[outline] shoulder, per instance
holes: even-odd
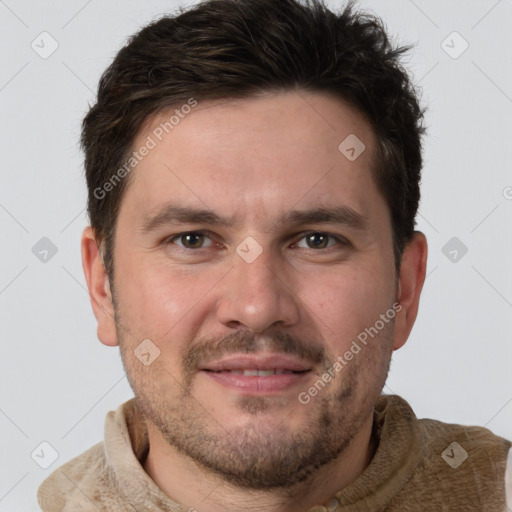
[[[127,509],[127,494],[131,487],[144,491],[153,484],[139,464],[139,460],[148,449],[147,430],[133,398],[120,405],[117,409],[108,412],[105,419],[104,440],[98,443],[58,468],[43,481],[37,492],[38,503],[44,512],[97,512],[97,510],[122,511]]]
[[[70,509],[73,503],[83,500],[91,490],[96,491],[98,479],[108,478],[108,467],[106,461],[103,440],[58,468],[45,479],[39,487],[37,493],[37,501],[44,512],[59,512]]]
[[[418,419],[416,423],[417,446],[421,453],[421,458],[408,483],[397,497],[397,505],[404,506],[403,510],[408,510],[405,506],[429,505],[433,506],[432,510],[458,510],[465,506],[467,510],[484,510],[488,512],[503,512],[506,507],[506,484],[506,472],[510,475],[511,467],[507,468],[507,461],[511,459],[510,451],[511,445],[510,441],[496,435],[484,427],[451,424],[431,419]]]
[[[470,426],[446,423],[431,419],[418,420],[419,427],[418,431],[421,439],[429,448],[425,456],[425,466],[430,465],[441,468],[443,473],[453,475],[455,469],[459,475],[470,472],[475,480],[498,476],[503,479],[506,465],[511,445],[510,441],[494,434],[486,428],[478,426]]]

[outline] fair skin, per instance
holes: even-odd
[[[91,227],[82,236],[83,265],[102,344],[119,345],[125,369],[147,423],[150,449],[143,468],[171,499],[201,512],[250,510],[280,512],[305,510],[325,501],[361,475],[375,453],[371,437],[373,408],[385,382],[391,353],[405,343],[415,320],[425,274],[427,250],[425,237],[418,231],[406,246],[399,276],[395,271],[389,208],[373,181],[371,166],[376,144],[372,129],[359,112],[345,102],[323,94],[288,92],[238,100],[202,102],[139,163],[124,194],[117,222],[114,256],[114,283],[109,282]],[[396,304],[401,306],[392,320],[306,405],[298,400],[350,346],[352,341]],[[210,218],[160,217],[160,223],[147,221],[167,206],[207,211],[232,222],[229,226]],[[337,148],[349,134],[356,134],[367,148],[355,161],[349,161]],[[146,338],[160,350],[160,356],[147,366],[134,356],[134,350]],[[148,118],[133,147],[139,147],[166,116]],[[324,217],[297,214],[322,208],[346,214],[332,223]],[[241,370],[267,370],[260,375],[240,374]],[[240,247],[258,257],[249,263]]]

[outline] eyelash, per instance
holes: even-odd
[[[310,230],[299,234],[298,242],[299,241],[310,235],[314,234],[323,235],[335,240],[337,243],[333,245],[328,245],[327,247],[319,249],[310,248],[302,248],[304,249],[316,252],[331,249],[337,245],[348,247],[351,243],[343,237],[325,232],[321,231]],[[203,235],[209,238],[214,244],[215,242],[212,232],[199,230],[197,231],[188,231],[177,234],[167,238],[162,242],[167,245],[177,240],[186,235]],[[197,249],[190,249],[176,244],[180,249],[192,251],[198,251],[202,249],[208,249],[208,247],[201,247]]]

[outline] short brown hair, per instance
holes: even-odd
[[[198,100],[240,98],[275,90],[297,90],[327,93],[344,99],[357,107],[371,124],[377,139],[374,175],[378,187],[390,208],[396,268],[399,269],[403,249],[412,236],[420,196],[419,185],[422,162],[421,145],[423,111],[419,106],[417,94],[399,60],[410,47],[395,47],[391,44],[382,21],[375,16],[355,11],[352,1],[338,15],[332,12],[320,0],[208,0],[174,16],[167,15],[148,25],[130,39],[101,77],[96,104],[92,106],[83,121],[81,145],[85,155],[85,169],[88,188],[88,213],[97,241],[104,244],[104,259],[108,274],[113,277],[113,254],[116,220],[127,179],[120,180],[104,197],[98,197],[98,191],[128,159],[135,138],[148,116],[185,103],[192,98]]]

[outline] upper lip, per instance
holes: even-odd
[[[237,354],[215,361],[203,365],[200,370],[222,371],[239,370],[271,370],[275,369],[297,371],[308,371],[312,367],[300,359],[289,354],[270,354]]]

